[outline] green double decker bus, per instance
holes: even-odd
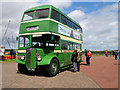
[[[45,68],[47,73],[51,76],[55,76],[57,73],[59,71],[67,67],[70,67],[72,64],[71,59],[72,53],[74,50],[76,48],[81,50],[82,44],[82,30],[81,26],[65,14],[58,9],[51,5],[42,5],[44,6],[39,6],[31,8],[25,11],[22,18],[20,26],[19,34],[18,49],[18,56],[17,60],[18,66],[18,71],[21,73],[26,73],[30,71],[34,71],[38,70],[43,67]],[[82,60],[82,55],[81,58]]]

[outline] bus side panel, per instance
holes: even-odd
[[[72,64],[71,57],[72,57],[72,53],[68,53],[68,59],[67,57],[68,63],[68,64]]]
[[[50,65],[51,60],[55,57],[55,58],[59,59],[58,58],[56,55],[47,55],[44,57],[43,58],[40,62],[37,62],[37,65]],[[58,60],[58,61],[59,61],[60,60]]]
[[[71,57],[72,53],[69,53],[65,52],[67,53],[59,53],[58,58],[59,56],[60,66],[61,67],[67,66],[71,64],[72,64],[71,59]]]
[[[50,24],[49,22],[49,28],[50,32],[58,33],[58,24],[56,22],[50,21],[49,20]]]

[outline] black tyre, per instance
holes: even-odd
[[[25,65],[23,64],[18,63],[18,71],[22,74],[27,74],[28,71]]]
[[[53,59],[50,64],[47,68],[47,72],[49,75],[50,76],[56,76],[56,75],[58,71],[58,61],[55,59]]]

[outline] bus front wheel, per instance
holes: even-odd
[[[25,65],[23,64],[18,63],[18,71],[22,74],[26,74],[27,73],[27,69]]]
[[[55,59],[53,59],[47,69],[47,71],[50,77],[51,76],[56,76],[56,75],[58,71],[58,61]]]

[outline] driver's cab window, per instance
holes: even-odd
[[[30,46],[30,37],[28,36],[22,36],[19,38],[20,40],[19,39],[20,43],[19,47],[25,47]]]
[[[44,35],[37,36],[33,36],[32,39],[32,45],[35,47],[54,47],[59,46],[59,38],[61,37],[49,34],[42,34]]]
[[[24,37],[20,37],[20,47],[24,47]]]

